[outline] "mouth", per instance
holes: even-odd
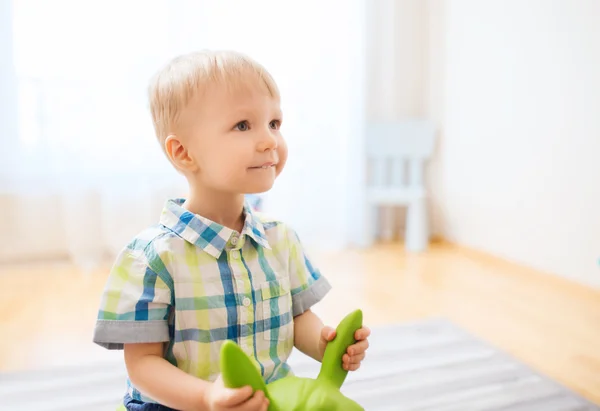
[[[257,170],[266,169],[270,169],[276,166],[277,164],[278,163],[274,163],[270,162],[271,163],[265,163],[259,166],[258,166],[249,167],[249,169]]]

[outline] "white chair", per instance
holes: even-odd
[[[407,250],[416,252],[426,250],[429,240],[429,229],[427,205],[427,192],[423,182],[425,163],[432,155],[435,139],[435,128],[432,122],[424,120],[408,120],[395,122],[373,122],[367,125],[366,144],[367,148],[368,184],[366,191],[367,203],[367,243],[372,243],[375,238],[380,206],[407,206],[405,245]]]

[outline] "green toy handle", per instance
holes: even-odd
[[[270,402],[269,411],[280,411],[273,401],[271,396],[257,366],[252,361],[248,355],[244,353],[240,347],[236,343],[231,340],[227,340],[223,344],[221,348],[220,367],[224,385],[225,387],[233,389],[241,388],[248,385],[252,387],[254,393],[257,391],[262,391]]]
[[[320,372],[317,379],[327,381],[340,388],[346,379],[348,371],[343,368],[342,358],[349,346],[356,343],[355,334],[362,326],[363,320],[363,315],[361,310],[355,310],[346,316],[339,324],[336,330],[336,338],[327,344],[322,363]]]
[[[267,394],[267,390],[266,385],[259,371],[249,358],[234,341],[228,340],[223,343],[221,348],[220,367],[223,380],[225,387],[230,388],[240,388],[249,385],[256,391],[260,390]]]

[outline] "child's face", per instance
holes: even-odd
[[[219,191],[238,194],[257,193],[268,191],[283,168],[287,159],[287,147],[279,129],[282,121],[282,116],[279,100],[269,95],[265,87],[251,84],[247,86],[229,90],[220,84],[210,87],[205,93],[193,100],[183,119],[186,147],[198,168],[195,173],[196,181],[206,187]]]

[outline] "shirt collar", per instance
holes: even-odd
[[[180,236],[187,241],[195,245],[214,257],[218,259],[232,236],[236,235],[235,231],[231,229],[197,214],[191,212],[182,206],[185,200],[181,198],[169,199],[166,203],[161,214],[160,223]],[[245,221],[241,234],[252,238],[257,244],[268,249],[271,248],[267,240],[263,224],[254,212],[248,202],[244,202],[244,209]]]

